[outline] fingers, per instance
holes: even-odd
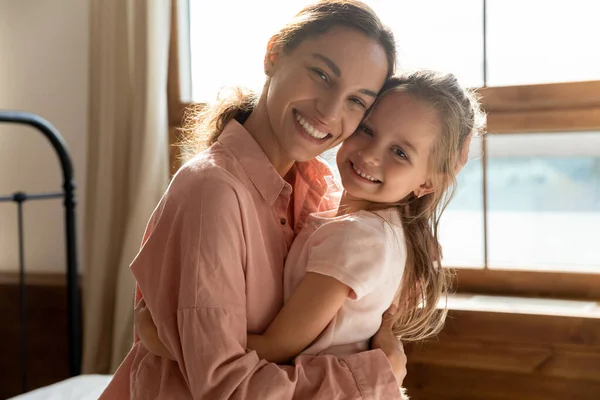
[[[384,313],[382,319],[382,325],[380,329],[380,330],[385,329],[389,329],[390,331],[394,322],[394,316],[396,315],[398,308],[397,304],[392,304]]]
[[[135,306],[134,309],[134,311],[138,311],[144,308],[146,308],[146,304],[144,298],[141,298]]]
[[[398,309],[398,305],[394,303],[388,308],[384,314],[384,315],[388,314],[389,315],[395,315]]]

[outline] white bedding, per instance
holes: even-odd
[[[97,400],[100,395],[108,384],[112,376],[110,375],[80,375],[55,384],[32,391],[7,400]]]

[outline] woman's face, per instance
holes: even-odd
[[[388,70],[388,63],[385,51],[377,42],[355,30],[342,27],[335,27],[323,34],[306,39],[294,49],[288,53],[274,49],[265,60],[265,66],[269,79],[266,86],[267,94],[267,110],[270,129],[281,152],[290,160],[305,161],[312,159],[326,150],[340,143],[354,132],[363,117],[365,112],[373,103],[378,92],[384,83]]]

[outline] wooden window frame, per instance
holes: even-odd
[[[478,89],[487,118],[487,131],[497,135],[527,133],[575,132],[600,130],[600,81],[590,81],[499,87],[487,87]],[[456,290],[460,293],[472,293],[578,299],[600,299],[600,274],[568,272],[548,272],[532,270],[511,270],[489,269],[486,262],[484,268],[464,268],[460,266],[450,266],[456,271],[457,283]],[[175,173],[181,165],[179,149],[176,144],[180,136],[178,130],[180,126],[185,108],[192,104],[182,101],[181,81],[180,77],[178,5],[181,0],[173,0],[172,4],[168,78],[169,152],[170,156],[171,174]],[[484,211],[487,207],[485,174],[487,165],[485,152],[486,138],[483,139],[484,197]],[[484,212],[484,232],[487,232],[487,218]],[[483,242],[487,243],[487,235]]]
[[[478,90],[487,116],[487,131],[494,135],[527,134],[565,132],[600,131],[600,81],[588,81],[501,87],[486,87]],[[573,272],[561,271],[518,270],[491,269],[487,268],[487,206],[486,173],[487,160],[486,155],[486,140],[484,136],[482,163],[484,171],[483,197],[484,207],[484,249],[486,261],[483,269],[452,267],[456,271],[457,283],[456,290],[460,293],[471,293],[505,295],[578,299],[600,299],[600,274],[588,273],[578,273],[575,266]]]

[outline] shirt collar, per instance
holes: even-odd
[[[261,195],[269,204],[273,205],[285,187],[291,191],[291,187],[278,173],[260,146],[248,131],[237,120],[230,120],[217,140],[230,151],[238,161],[248,177]],[[339,191],[340,187],[336,182],[330,169],[322,159],[318,158],[304,162],[296,162],[294,166],[298,176],[313,190],[323,198],[329,192]]]
[[[269,204],[273,205],[283,189],[289,185],[278,173],[260,146],[248,131],[238,121],[230,120],[225,127],[222,133],[219,137],[217,141],[227,148],[233,155],[237,159],[245,173],[261,195]]]

